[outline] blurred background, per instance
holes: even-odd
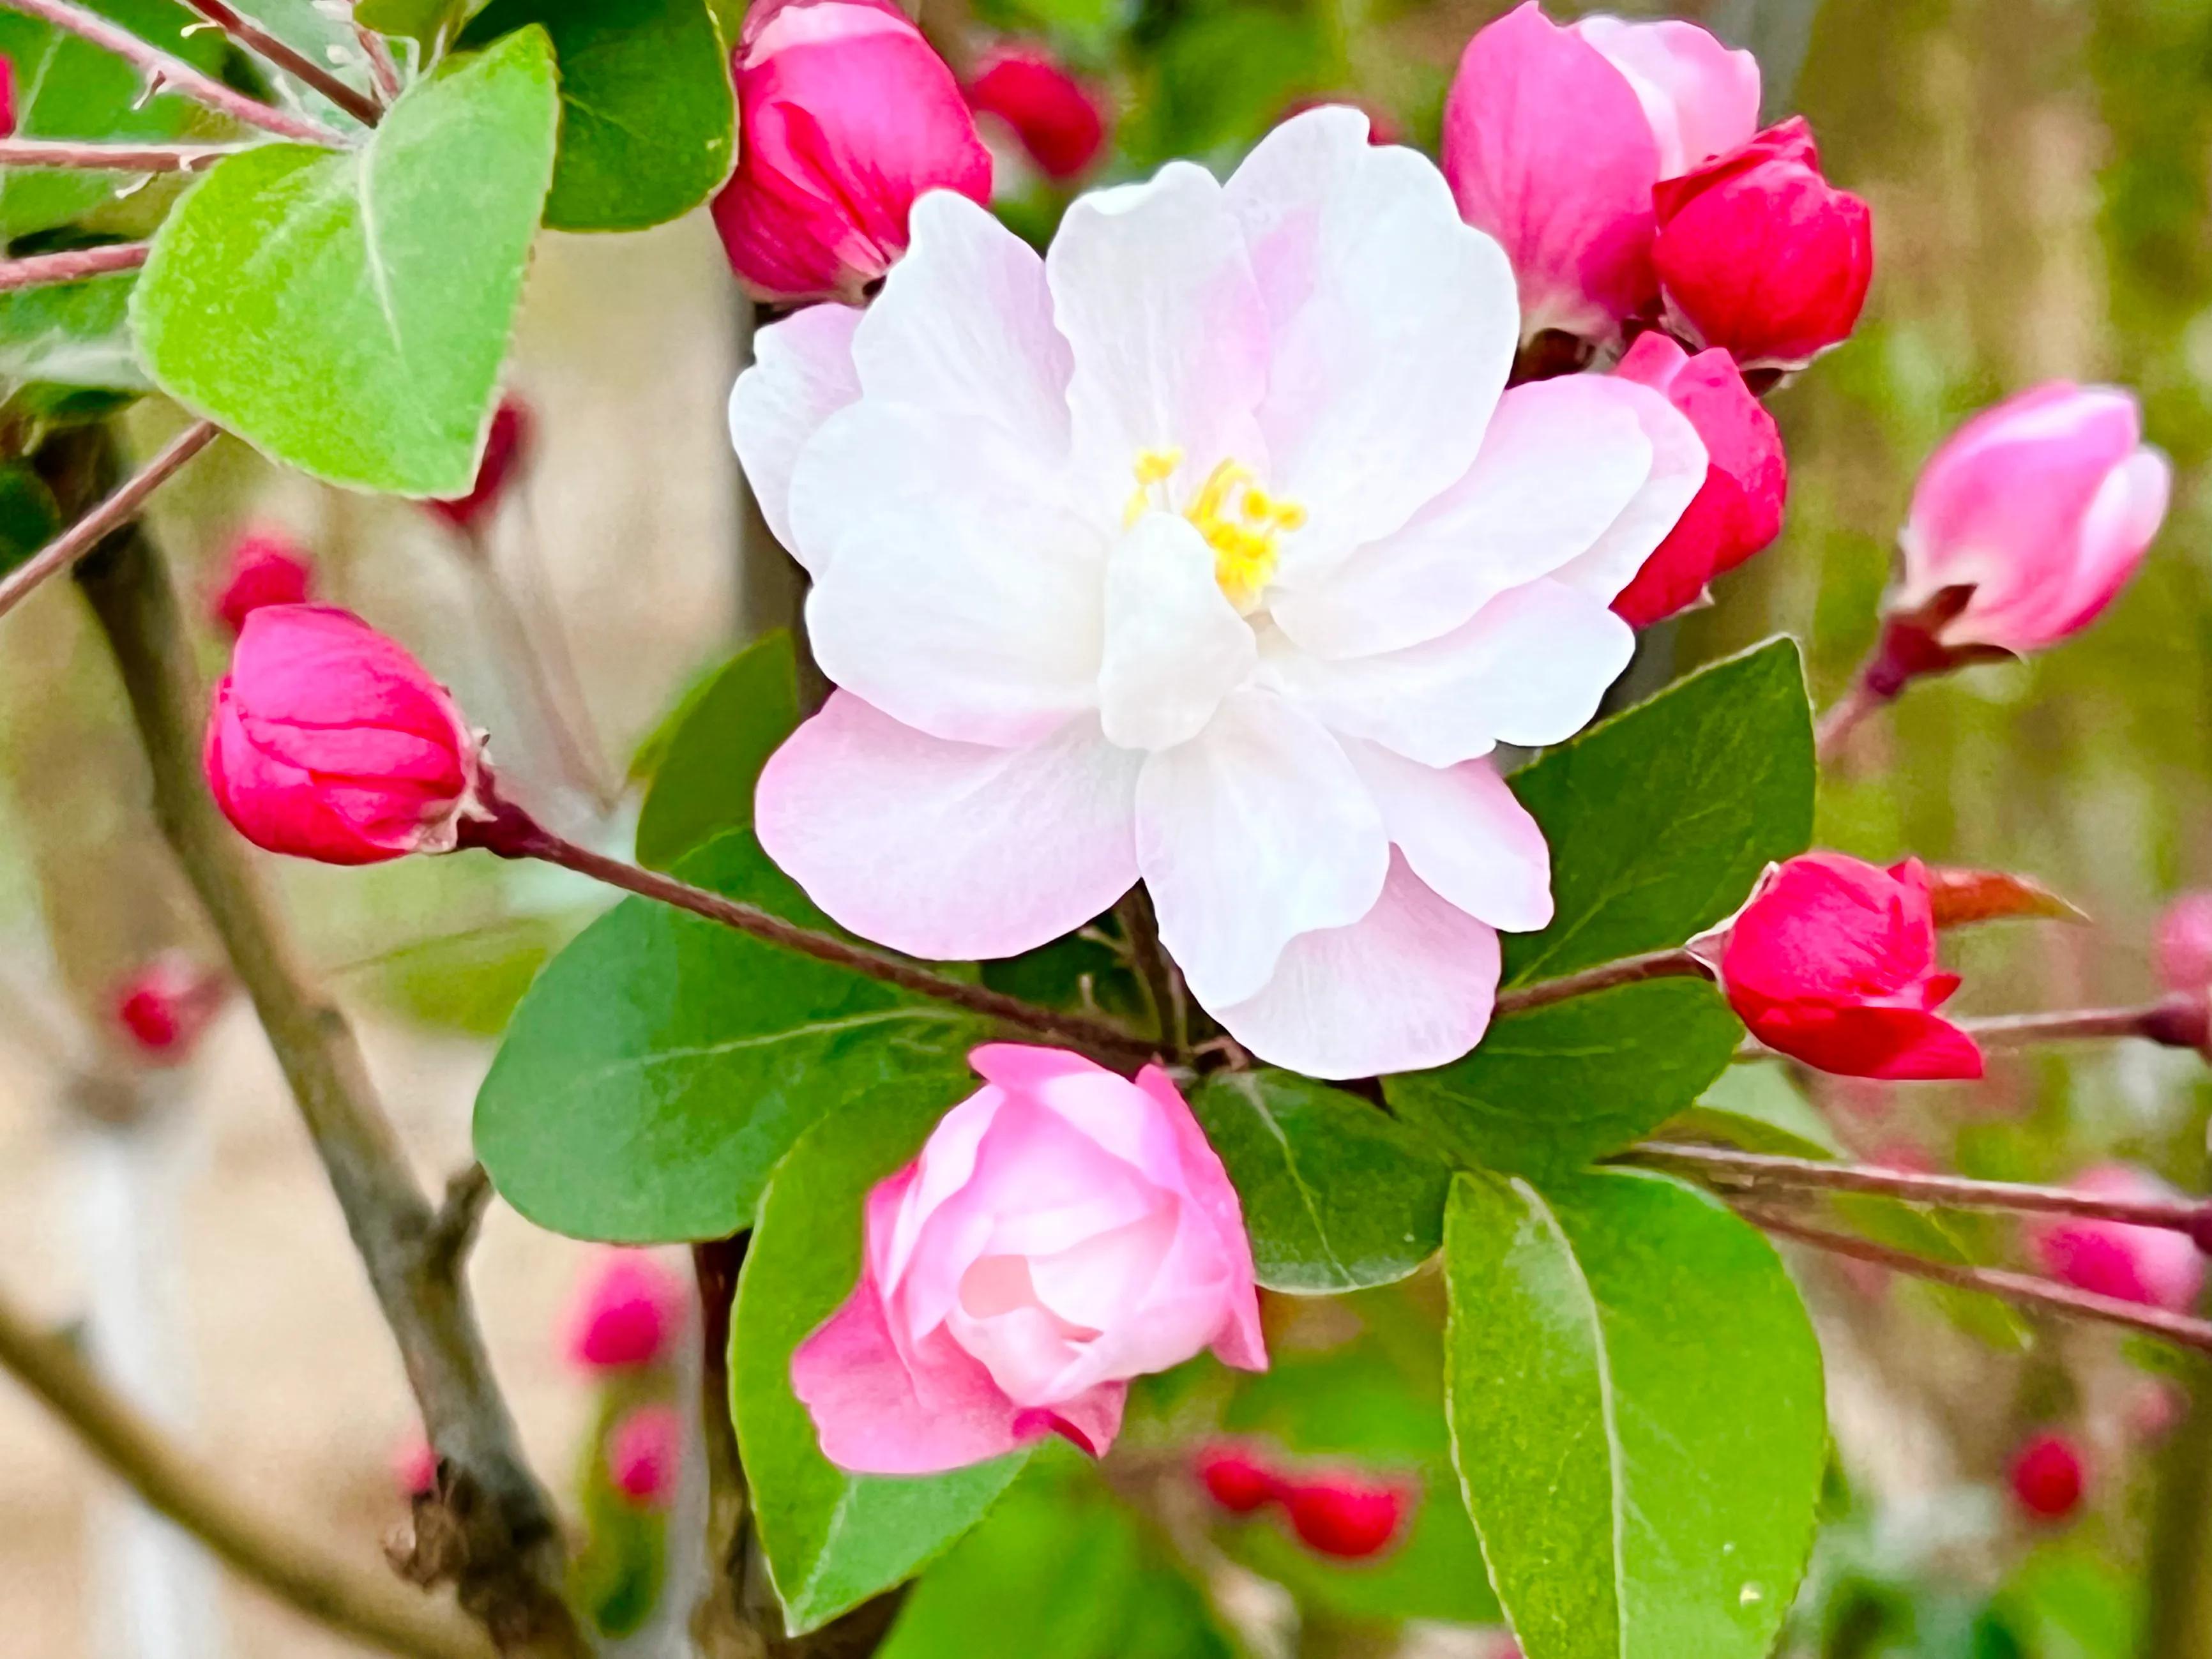
[[[1770,115],[1807,113],[1831,177],[1874,204],[1878,273],[1858,336],[1771,397],[1792,463],[1789,523],[1778,544],[1719,585],[1717,606],[1650,633],[1630,681],[1638,690],[1778,630],[1806,641],[1817,702],[1834,696],[1867,648],[1914,470],[1959,418],[2039,379],[2132,385],[2178,473],[2176,507],[2140,579],[2094,629],[2058,652],[1916,685],[1824,781],[1820,840],[1854,853],[2023,871],[2075,902],[2092,924],[1985,928],[1954,940],[1964,1012],[2124,1003],[2150,994],[2149,935],[2167,897],[2212,880],[2212,564],[2203,537],[2212,388],[2212,0],[1714,0],[1674,8],[1760,55]],[[117,1023],[118,988],[166,951],[215,957],[154,833],[118,687],[76,594],[58,581],[0,625],[0,1284],[46,1321],[72,1328],[245,1492],[374,1565],[403,1508],[412,1407],[357,1262],[250,1012],[230,1002],[179,1064],[155,1064]],[[319,592],[405,639],[483,725],[517,793],[609,845],[626,835],[621,779],[682,692],[751,634],[791,618],[790,574],[745,509],[722,413],[751,325],[705,213],[644,236],[542,239],[510,377],[533,417],[520,467],[477,543],[410,504],[354,497],[277,473],[228,440],[159,499],[155,532],[204,611],[242,533],[281,531],[313,556]],[[1790,1650],[1836,1659],[2212,1655],[2212,1391],[2191,1366],[2102,1332],[2048,1329],[2032,1343],[2003,1319],[1802,1262],[1831,1357],[1838,1455],[1831,1515]],[[1503,6],[1370,0],[974,0],[932,1],[923,21],[957,65],[1000,37],[1038,38],[1105,91],[1116,124],[1085,184],[1189,155],[1223,166],[1291,106],[1349,94],[1426,148],[1460,47]],[[273,866],[315,958],[360,1021],[377,1079],[428,1182],[466,1164],[469,1105],[499,1028],[536,967],[605,901],[584,884],[472,855],[356,871]],[[0,1382],[0,1650],[15,1659],[307,1656],[353,1650],[250,1591],[179,1561],[21,1391]],[[1813,1103],[1852,1152],[1899,1164],[2042,1181],[2122,1157],[2203,1191],[2209,1089],[2195,1057],[2135,1044],[2002,1058],[1982,1085],[1895,1088],[1828,1079]],[[1215,1528],[1224,1599],[1262,1652],[1490,1654],[1471,1537],[1429,1540],[1431,1595],[1375,1570],[1322,1571],[1263,1522]],[[1314,1391],[1235,1401],[1231,1426],[1304,1413],[1317,1451],[1378,1449],[1433,1473],[1443,1426],[1390,1379],[1423,1366],[1425,1286],[1274,1314],[1280,1347]],[[563,1321],[594,1253],[536,1231],[495,1202],[472,1269],[495,1358],[537,1466],[559,1486],[604,1425],[605,1393],[564,1356]],[[2085,1496],[2057,1518],[2031,1516],[2007,1473],[2022,1446],[2055,1429],[2083,1454]],[[1066,191],[1018,161],[1008,139],[1003,210],[1025,234],[1046,234]],[[179,421],[155,404],[128,416],[134,447],[149,448]],[[1997,1261],[2017,1246],[1996,1228],[1966,1242]],[[523,672],[519,635],[552,670]]]

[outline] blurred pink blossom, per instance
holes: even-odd
[[[2187,1234],[2170,1230],[2081,1218],[2053,1218],[2029,1222],[2023,1230],[2032,1253],[2044,1273],[2079,1289],[2182,1313],[2193,1310],[2203,1286],[2205,1261]],[[2104,1198],[2141,1200],[2179,1198],[2174,1188],[2147,1171],[2122,1163],[2090,1168],[2069,1184],[2075,1190]]]
[[[2185,894],[2172,901],[2160,919],[2154,938],[2154,964],[2159,981],[2167,991],[2199,992],[2212,990],[2212,890]]]
[[[590,1370],[629,1370],[662,1363],[684,1328],[691,1304],[691,1291],[685,1281],[647,1250],[619,1248],[601,1252],[586,1273],[567,1322],[567,1352],[574,1364]]]
[[[664,1510],[672,1499],[680,1470],[684,1424],[677,1408],[665,1404],[649,1404],[635,1408],[617,1421],[607,1438],[606,1458],[609,1480],[619,1493],[642,1507]]]

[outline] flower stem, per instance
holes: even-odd
[[[1954,1023],[1985,1046],[2012,1047],[2042,1042],[2104,1038],[2141,1038],[2169,1046],[2204,1049],[2212,1020],[2212,1006],[2203,994],[2181,994],[2149,1005],[2125,1008],[2052,1011],[1960,1019]]]
[[[1711,977],[1711,970],[1686,949],[1676,948],[1650,952],[1601,964],[1566,975],[1498,994],[1494,1010],[1498,1017],[1524,1012],[1574,998],[1651,979],[1687,976]]]
[[[136,474],[70,526],[64,533],[0,581],[0,616],[3,616],[47,578],[92,551],[106,536],[131,520],[152,492],[216,437],[219,428],[211,422],[201,421],[191,426]]]
[[[0,260],[0,292],[74,282],[104,274],[134,270],[146,264],[150,245],[140,242],[112,244]]]
[[[197,173],[232,155],[243,153],[249,145],[208,144],[120,144],[88,141],[35,137],[0,137],[0,167],[32,167],[131,173]]]
[[[220,0],[185,0],[194,11],[216,25],[244,47],[317,91],[331,103],[364,125],[374,127],[383,114],[381,106],[322,65],[312,60]]]
[[[1832,762],[1851,734],[1863,720],[1893,700],[1895,693],[1885,695],[1874,690],[1863,675],[1855,680],[1845,694],[1820,715],[1815,729],[1816,759],[1823,765]]]

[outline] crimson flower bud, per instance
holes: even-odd
[[[1808,125],[1800,117],[1761,131],[1743,147],[1680,179],[1662,181],[1653,192],[1658,229],[1653,257],[1669,325],[1689,340],[1729,350],[1744,368],[1795,369],[1850,336],[1863,306],[1874,265],[1870,211],[1863,198],[1830,185],[1821,173]]]
[[[2017,1452],[2008,1470],[2011,1490],[2021,1508],[2037,1521],[2054,1522],[2067,1518],[2079,1507],[2087,1481],[2083,1457],[2070,1438],[2054,1431],[2032,1437]]]
[[[264,606],[247,616],[228,673],[216,687],[202,758],[210,788],[234,828],[266,850],[343,865],[374,864],[410,853],[452,851],[464,816],[477,805],[484,779],[477,740],[450,694],[401,646],[347,611],[327,605]]]
[[[2169,905],[2158,923],[2154,939],[2154,964],[2160,983],[2171,992],[2197,992],[2212,990],[2212,890],[2184,894]]]
[[[497,511],[517,473],[528,459],[534,431],[534,418],[527,404],[513,394],[503,396],[492,417],[476,479],[470,491],[462,496],[424,501],[425,507],[464,533],[471,533]]]
[[[0,138],[13,136],[16,126],[16,98],[15,78],[12,59],[0,54]]]
[[[2193,1310],[2204,1286],[2204,1257],[2187,1234],[2165,1228],[2136,1225],[2094,1217],[2050,1217],[2031,1223],[2023,1229],[2030,1249],[2045,1274],[2078,1289],[2183,1314]],[[2072,1189],[2102,1199],[2132,1201],[2174,1200],[2181,1195],[2152,1173],[2128,1164],[2109,1164],[2087,1170],[2069,1183]]]
[[[1008,127],[1038,168],[1054,181],[1066,181],[1085,172],[1103,148],[1109,126],[1108,112],[1100,93],[1076,76],[1040,45],[1021,44],[1000,47],[986,57],[967,88],[968,104],[977,115],[994,118]]]
[[[240,537],[231,549],[224,580],[211,605],[211,613],[234,638],[250,611],[269,605],[301,604],[307,599],[313,570],[306,553],[285,531],[271,527],[256,527]]]
[[[1413,1504],[1410,1493],[1399,1483],[1369,1480],[1347,1474],[1290,1485],[1283,1493],[1292,1529],[1302,1541],[1318,1553],[1340,1559],[1364,1559],[1381,1553],[1395,1540]]]
[[[606,1452],[607,1473],[616,1491],[642,1508],[665,1509],[672,1499],[680,1467],[683,1431],[682,1418],[674,1407],[662,1403],[639,1407],[617,1421],[609,1437]]]
[[[427,1437],[417,1429],[403,1437],[393,1447],[390,1457],[390,1467],[395,1486],[403,1498],[427,1497],[435,1491],[437,1480],[437,1457]]]
[[[117,1022],[143,1058],[158,1064],[175,1063],[185,1058],[221,1007],[228,988],[222,975],[203,968],[179,952],[164,952],[123,981],[115,989],[113,1005]]]
[[[647,1251],[634,1249],[608,1250],[584,1280],[568,1322],[568,1352],[574,1364],[589,1370],[629,1370],[654,1364],[665,1358],[684,1326],[690,1295],[684,1283]]]
[[[1662,331],[1641,335],[1614,371],[1617,375],[1653,387],[1691,422],[1709,456],[1705,481],[1674,528],[1613,604],[1613,611],[1637,629],[1648,626],[1705,599],[1711,580],[1767,547],[1779,533],[1787,489],[1787,463],[1777,423],[1747,386],[1731,355],[1716,348],[1692,356]]]
[[[1730,1005],[1755,1036],[1768,1046],[1825,1072],[1890,1080],[1979,1078],[1983,1056],[1969,1036],[1933,1012],[1958,988],[1959,976],[1938,971],[1928,872],[1916,858],[1884,869],[1842,854],[1814,851],[1770,868],[1722,939],[1700,941],[1702,956],[1717,945],[1718,975]]]
[[[992,184],[992,163],[955,76],[907,15],[887,0],[769,0],[748,11],[734,59],[741,131],[738,168],[712,207],[732,270],[748,291],[762,300],[858,299],[907,248],[910,208],[929,189],[947,188],[988,204]]]
[[[1280,1498],[1283,1484],[1276,1471],[1245,1445],[1232,1442],[1218,1442],[1200,1449],[1194,1461],[1196,1473],[1212,1500],[1221,1509],[1236,1515],[1249,1515]]]

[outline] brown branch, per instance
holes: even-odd
[[[101,275],[137,269],[146,264],[150,246],[143,242],[113,244],[0,259],[0,292],[71,283]]]
[[[179,58],[155,46],[73,0],[0,0],[0,4],[77,35],[127,61],[146,76],[152,92],[175,92],[244,123],[289,139],[330,147],[343,147],[347,142],[341,134],[307,117],[283,111],[233,89]]]
[[[2179,994],[2150,1005],[2124,1008],[2052,1011],[1960,1019],[1954,1023],[1985,1046],[2011,1047],[2040,1042],[2106,1038],[2140,1038],[2173,1047],[2204,1048],[2212,1019],[2212,1006],[2203,994]]]
[[[149,463],[80,518],[51,544],[0,580],[0,616],[3,616],[47,578],[87,555],[107,535],[129,522],[152,493],[217,436],[219,429],[212,422],[201,421],[186,428]]]
[[[2059,1315],[2119,1325],[2188,1347],[2212,1353],[2212,1322],[2141,1304],[2080,1290],[2017,1272],[1938,1262],[1851,1235],[1814,1226],[1777,1212],[1747,1205],[1738,1212],[1762,1230],[1831,1253],[1960,1289],[1981,1292],[2021,1306]]]
[[[218,144],[127,144],[36,137],[0,137],[0,167],[33,167],[131,173],[198,173],[230,155],[242,153],[252,146]]]
[[[1686,976],[1711,977],[1710,969],[1686,950],[1678,948],[1650,952],[1602,964],[1576,973],[1498,994],[1494,1012],[1500,1018],[1625,985],[1657,978]]]
[[[224,1474],[190,1456],[106,1386],[68,1343],[42,1329],[8,1297],[0,1295],[0,1362],[66,1426],[84,1449],[156,1511],[196,1538],[233,1570],[328,1628],[410,1659],[488,1659],[488,1650],[474,1626],[373,1571],[366,1571],[311,1539],[297,1524],[265,1515],[240,1498]]]
[[[252,1001],[299,1106],[401,1357],[441,1472],[436,1500],[418,1504],[416,1537],[403,1564],[417,1582],[456,1579],[463,1607],[481,1621],[502,1650],[572,1659],[586,1650],[562,1596],[562,1543],[550,1502],[521,1458],[513,1422],[493,1376],[464,1279],[372,1084],[349,1023],[308,976],[242,842],[217,811],[199,773],[199,732],[205,704],[173,587],[148,539],[134,527],[112,538],[77,572],[116,659],[150,768],[155,815]]]
[[[190,8],[219,27],[246,49],[314,89],[332,104],[367,126],[375,126],[384,112],[376,101],[349,84],[326,67],[312,60],[221,0],[184,0]]]

